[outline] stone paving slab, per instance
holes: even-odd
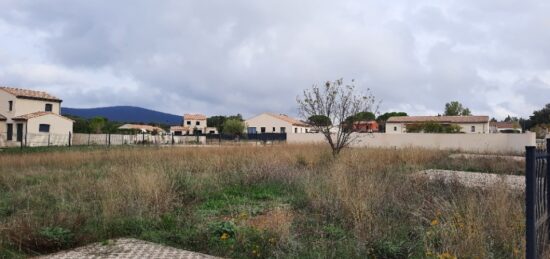
[[[40,259],[74,259],[78,258],[91,259],[126,259],[143,258],[166,259],[172,258],[183,259],[213,259],[217,257],[207,255],[174,248],[136,239],[126,238],[119,239],[111,240],[107,244],[97,243],[67,251],[64,251],[49,255],[38,257],[35,258]]]
[[[472,158],[476,158],[495,159],[499,159],[512,160],[521,162],[525,161],[525,157],[520,156],[500,155],[496,155],[476,154],[459,153],[455,154],[452,154],[448,157],[453,158],[465,158],[467,159]]]
[[[458,183],[464,186],[469,187],[488,188],[497,185],[506,185],[510,190],[523,191],[525,188],[525,176],[509,175],[503,175],[487,173],[467,172],[461,171],[445,170],[429,169],[415,173],[414,176],[419,177],[426,178],[430,180],[439,180],[445,183]]]

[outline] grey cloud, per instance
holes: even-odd
[[[491,116],[502,116],[502,110],[516,109],[518,114],[526,116],[530,111],[521,108],[540,103],[539,94],[526,93],[521,101],[509,99],[517,90],[534,75],[548,73],[550,56],[550,19],[546,18],[550,8],[545,1],[467,1],[453,2],[425,1],[299,1],[87,1],[54,0],[50,1],[0,0],[0,20],[14,30],[29,31],[43,57],[22,59],[26,47],[14,48],[21,39],[9,38],[10,52],[0,68],[0,74],[9,84],[50,89],[63,97],[67,106],[138,105],[173,113],[196,112],[228,114],[239,112],[249,116],[264,110],[296,114],[295,97],[312,84],[339,78],[356,79],[362,89],[371,88],[376,96],[383,100],[381,110],[406,108],[412,114],[441,111],[446,101],[460,100],[477,113],[487,113]],[[13,71],[13,67],[41,67],[28,74]],[[548,78],[540,78],[540,82],[548,85]],[[503,74],[512,75],[505,79],[497,75]]]

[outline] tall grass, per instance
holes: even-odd
[[[306,145],[284,145],[267,147],[160,148],[125,148],[0,155],[0,258],[42,254],[116,237],[129,236],[212,254],[231,257],[275,257],[430,258],[459,256],[469,258],[520,258],[524,254],[523,196],[502,188],[479,190],[428,182],[408,176],[413,172],[427,168],[444,166],[452,169],[453,162],[443,162],[448,156],[447,152],[416,149],[347,149],[335,160],[324,146]],[[503,170],[496,160],[479,164],[486,171]],[[477,162],[469,166],[475,169]]]

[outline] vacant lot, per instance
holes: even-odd
[[[44,152],[0,154],[0,258],[37,255],[117,237],[132,237],[213,255],[238,258],[246,257],[343,258],[452,258],[456,256],[468,258],[518,258],[524,254],[524,222],[523,195],[503,189],[469,189],[456,185],[447,186],[440,183],[428,183],[409,175],[419,170],[433,168],[516,174],[522,174],[522,163],[498,159],[450,160],[448,152],[413,149],[398,150],[374,149],[347,149],[335,160],[324,146],[303,146],[281,145],[266,147],[174,148],[129,148],[61,150]]]

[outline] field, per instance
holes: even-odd
[[[524,195],[498,187],[483,190],[426,181],[411,176],[415,171],[432,168],[451,169],[509,174],[523,174],[523,164],[502,159],[449,159],[449,152],[414,149],[347,149],[336,160],[325,146],[303,145],[276,145],[263,147],[207,147],[183,148],[125,147],[108,149],[96,148],[40,150],[36,152],[3,152],[0,157],[0,257],[13,258],[39,255],[117,237],[132,237],[213,255],[236,258],[468,258],[522,258],[524,253]]]

